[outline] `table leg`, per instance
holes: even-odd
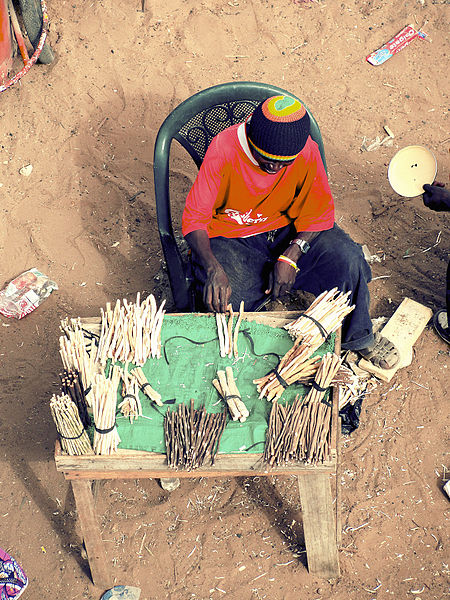
[[[94,499],[92,491],[92,480],[72,480],[71,482],[82,533],[86,549],[93,582],[97,587],[107,588],[112,587],[113,582],[107,566],[106,556],[98,522],[95,512]]]
[[[333,511],[329,475],[325,473],[310,473],[303,475],[299,475],[298,479],[303,518],[303,526],[309,572],[323,578],[334,578],[339,576],[339,563],[336,539],[336,529]]]

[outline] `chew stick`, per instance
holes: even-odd
[[[244,309],[244,301],[241,301],[239,310],[239,314],[235,327],[233,337],[233,348],[234,358],[237,359],[239,355],[238,354],[238,335],[241,322],[243,317]]]
[[[230,303],[227,308],[229,315],[227,328],[228,342],[228,356],[231,357],[233,352],[233,342],[232,340],[233,336],[233,308],[231,303]]]
[[[161,394],[154,390],[148,381],[144,372],[141,367],[137,367],[131,370],[131,375],[135,377],[138,383],[141,390],[148,398],[154,402],[159,406],[163,406]]]

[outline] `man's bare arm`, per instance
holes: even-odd
[[[212,251],[208,235],[206,231],[202,230],[197,230],[191,232],[185,236],[186,241],[205,271],[206,275],[206,280],[203,292],[203,300],[207,309],[214,312],[225,312],[228,305],[231,294],[231,289],[228,278],[223,268],[214,255]]]

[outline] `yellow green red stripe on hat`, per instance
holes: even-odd
[[[305,114],[306,110],[302,104],[298,99],[288,96],[275,96],[265,101],[262,106],[262,111],[265,116],[272,121],[287,122],[292,122],[301,119]]]

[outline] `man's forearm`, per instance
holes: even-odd
[[[205,270],[207,272],[215,268],[219,264],[211,249],[209,238],[207,232],[204,230],[195,230],[185,236],[186,241],[193,252],[195,252],[197,260],[199,261]]]

